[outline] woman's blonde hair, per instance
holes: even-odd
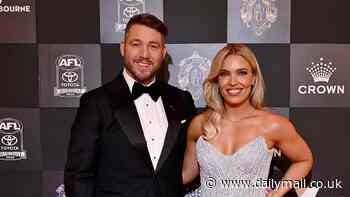
[[[257,109],[262,109],[264,106],[263,99],[264,101],[264,82],[262,74],[254,53],[245,45],[241,44],[228,44],[218,52],[214,58],[212,63],[210,72],[208,76],[203,85],[204,89],[204,96],[207,104],[208,110],[208,114],[207,119],[204,123],[204,137],[208,139],[213,137],[220,132],[219,124],[221,120],[224,109],[223,99],[220,93],[218,85],[218,77],[222,66],[224,61],[228,56],[233,55],[241,56],[243,58],[248,62],[252,70],[252,72],[255,77],[255,81],[252,86],[249,100],[253,107]]]

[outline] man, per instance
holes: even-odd
[[[124,70],[115,80],[82,96],[76,118],[71,130],[71,136],[65,173],[66,197],[123,197],[127,196],[136,197],[177,197],[183,195],[181,171],[185,147],[186,131],[185,125],[194,115],[195,109],[191,95],[187,92],[180,90],[165,83],[158,81],[155,77],[161,66],[166,54],[165,39],[167,32],[166,26],[155,16],[147,14],[143,14],[132,17],[126,27],[124,42],[119,47],[124,60]]]

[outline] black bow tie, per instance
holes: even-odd
[[[137,82],[135,82],[132,88],[132,96],[133,100],[135,100],[144,93],[148,93],[155,102],[157,101],[160,96],[160,92],[158,87],[157,82],[156,82],[149,86],[144,86],[141,84]]]

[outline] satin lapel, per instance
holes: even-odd
[[[144,158],[147,165],[153,169],[153,166],[149,154],[145,138],[143,133],[142,128],[135,105],[132,99],[131,100],[131,95],[126,83],[123,77],[118,77],[117,80],[120,83],[115,83],[114,87],[112,99],[119,102],[114,103],[113,109],[114,111],[114,117],[120,124],[122,128],[122,132],[127,136],[129,141]]]
[[[179,133],[180,123],[179,117],[178,119],[177,116],[176,110],[174,105],[176,97],[171,96],[171,93],[165,90],[162,91],[166,93],[162,95],[162,99],[166,114],[168,122],[168,127],[161,155],[156,168],[156,174],[160,168],[164,163],[168,157],[171,152],[171,151],[177,140],[177,139]],[[162,88],[165,89],[165,87]]]
[[[122,130],[128,138],[131,144],[135,146],[137,150],[148,155],[148,151],[146,142],[143,133],[139,118],[135,107],[133,103],[129,102],[130,103],[126,103],[122,106],[116,109],[114,115],[120,124],[122,128]]]

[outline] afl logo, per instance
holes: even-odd
[[[22,123],[15,119],[10,118],[6,118],[1,120],[0,121],[0,132],[4,133],[11,134],[21,131],[22,131],[23,127]]]
[[[77,55],[69,54],[65,54],[67,55],[62,55],[57,58],[56,63],[56,87],[54,87],[54,96],[65,97],[78,97],[85,93],[87,89],[84,84],[84,69],[85,63],[82,57]]]
[[[11,118],[0,119],[0,160],[4,160],[8,161],[13,160],[17,160],[26,159],[27,157],[26,151],[23,148],[23,124],[19,121],[15,119]]]
[[[64,55],[60,56],[57,60],[57,62],[56,64],[61,67],[61,66],[66,67],[75,67],[75,66],[79,67],[83,65],[83,59],[80,57],[76,55]]]
[[[123,33],[125,28],[126,28],[126,25],[132,16],[139,14],[147,12],[146,11],[145,4],[145,0],[117,0],[117,11],[116,9],[117,14],[116,23],[115,21],[114,28],[116,30],[114,31]]]

